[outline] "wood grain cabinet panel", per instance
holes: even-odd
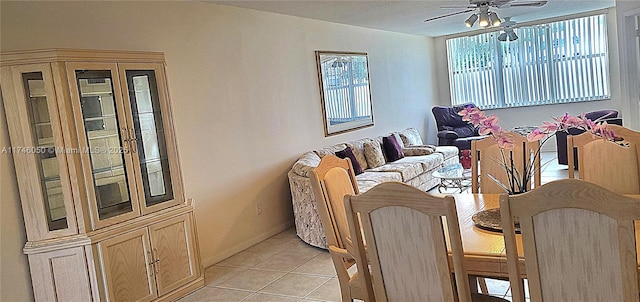
[[[27,236],[24,252],[28,255],[35,299],[39,301],[156,301],[175,300],[204,285],[192,205],[185,197],[177,150],[163,54],[158,52],[50,49],[40,50],[1,52],[0,57],[0,82],[12,148],[6,151],[13,154]]]
[[[149,245],[149,237],[146,229],[139,230],[106,240],[102,242],[98,243],[98,248],[104,270],[103,274],[106,291],[106,295],[109,301],[151,301],[157,296],[153,274],[151,255],[151,249]]]
[[[192,281],[199,275],[199,269],[196,258],[192,248],[193,242],[193,238],[191,220],[188,215],[183,215],[173,219],[156,224],[149,227],[155,260],[156,278],[159,294],[161,295],[176,289],[182,284]]]

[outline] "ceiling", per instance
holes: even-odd
[[[471,13],[464,13],[424,23],[426,19],[464,10],[464,8],[452,9],[441,8],[441,6],[458,6],[463,7],[469,4],[469,0],[451,0],[447,1],[435,0],[411,1],[398,0],[394,1],[373,0],[357,1],[342,0],[320,1],[305,0],[271,1],[246,1],[242,0],[228,1],[207,0],[206,2],[258,10],[337,23],[396,32],[434,37],[478,29],[476,24],[472,29],[465,27],[464,22]],[[548,0],[547,4],[541,7],[506,7],[499,9],[492,8],[501,18],[510,17],[517,22],[526,22],[601,9],[615,6],[615,0]],[[525,0],[513,0],[513,2],[521,2]]]

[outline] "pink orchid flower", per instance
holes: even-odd
[[[498,145],[500,148],[509,150],[514,148],[515,145],[514,141],[510,138],[504,135],[501,135],[497,137],[496,138]]]
[[[560,126],[556,123],[553,123],[545,121],[539,128],[539,130],[543,133],[547,134],[552,133],[558,131],[559,127]]]
[[[497,116],[493,115],[484,118],[479,121],[479,125],[478,133],[481,135],[488,135],[492,133],[496,133],[497,134],[502,132],[502,128],[498,125],[497,124],[498,120]]]
[[[547,136],[547,133],[544,132],[539,128],[531,132],[527,135],[527,139],[531,142],[540,140]]]

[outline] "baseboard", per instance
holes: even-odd
[[[248,248],[273,236],[293,226],[295,221],[291,220],[272,228],[265,232],[255,236],[244,242],[244,243],[218,253],[212,257],[203,260],[203,264],[204,268],[211,266]]]

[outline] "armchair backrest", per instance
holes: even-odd
[[[437,197],[400,182],[385,182],[360,195],[346,197],[345,203],[349,224],[359,250],[364,252],[364,242],[367,241],[367,253],[361,252],[364,258],[362,263],[369,263],[371,267],[371,276],[375,301],[381,302],[392,301],[455,301],[470,302],[471,296],[467,274],[464,269],[463,250],[454,196]],[[455,279],[455,285],[452,281],[444,232],[448,232]],[[369,273],[364,267],[361,271],[366,278]],[[443,220],[446,216],[446,228]]]
[[[458,115],[458,112],[469,106],[472,107],[477,107],[472,103],[457,106],[449,107],[435,106],[431,109],[434,116],[438,130],[439,131],[447,130],[456,132],[460,137],[478,136],[477,130],[472,125],[467,122],[462,120],[462,116]]]
[[[323,157],[317,168],[312,171],[311,176],[312,187],[314,192],[318,214],[320,217],[327,240],[328,246],[335,246],[344,249],[346,248],[346,243],[351,240],[344,206],[344,196],[359,194],[358,188],[353,169],[349,159],[341,159],[333,155],[328,155]]]
[[[569,157],[569,178],[575,178],[575,169],[574,162],[572,157],[574,148],[577,149],[579,178],[600,185],[620,194],[640,194],[640,133],[626,128],[615,125],[610,125],[609,128],[628,143],[628,146],[622,146],[602,139],[589,133],[583,133],[579,135],[569,137],[568,149]]]
[[[500,195],[500,205],[509,274],[514,302],[525,301],[524,292],[519,262],[522,257],[518,253],[514,225],[514,221],[519,221],[527,279],[531,301],[638,301],[638,278],[636,252],[637,238],[634,233],[634,220],[640,220],[640,209],[637,199],[623,196],[591,183],[572,179],[565,179],[549,183],[527,193],[514,196]]]
[[[539,187],[541,184],[541,164],[540,155],[535,155],[540,145],[540,141],[529,142],[526,137],[516,133],[512,133],[511,137],[514,142],[514,147],[510,150],[501,150],[496,140],[492,137],[472,141],[471,157],[472,167],[472,192],[477,193],[492,193],[496,194],[506,192],[503,188],[492,179],[489,175],[493,176],[503,184],[508,186],[509,182],[508,176],[503,163],[503,158],[509,162],[513,160],[514,166],[521,175],[525,169],[526,164],[529,168],[533,168],[533,178],[528,182],[527,186],[530,190],[532,186]],[[533,162],[533,166],[529,165]]]

